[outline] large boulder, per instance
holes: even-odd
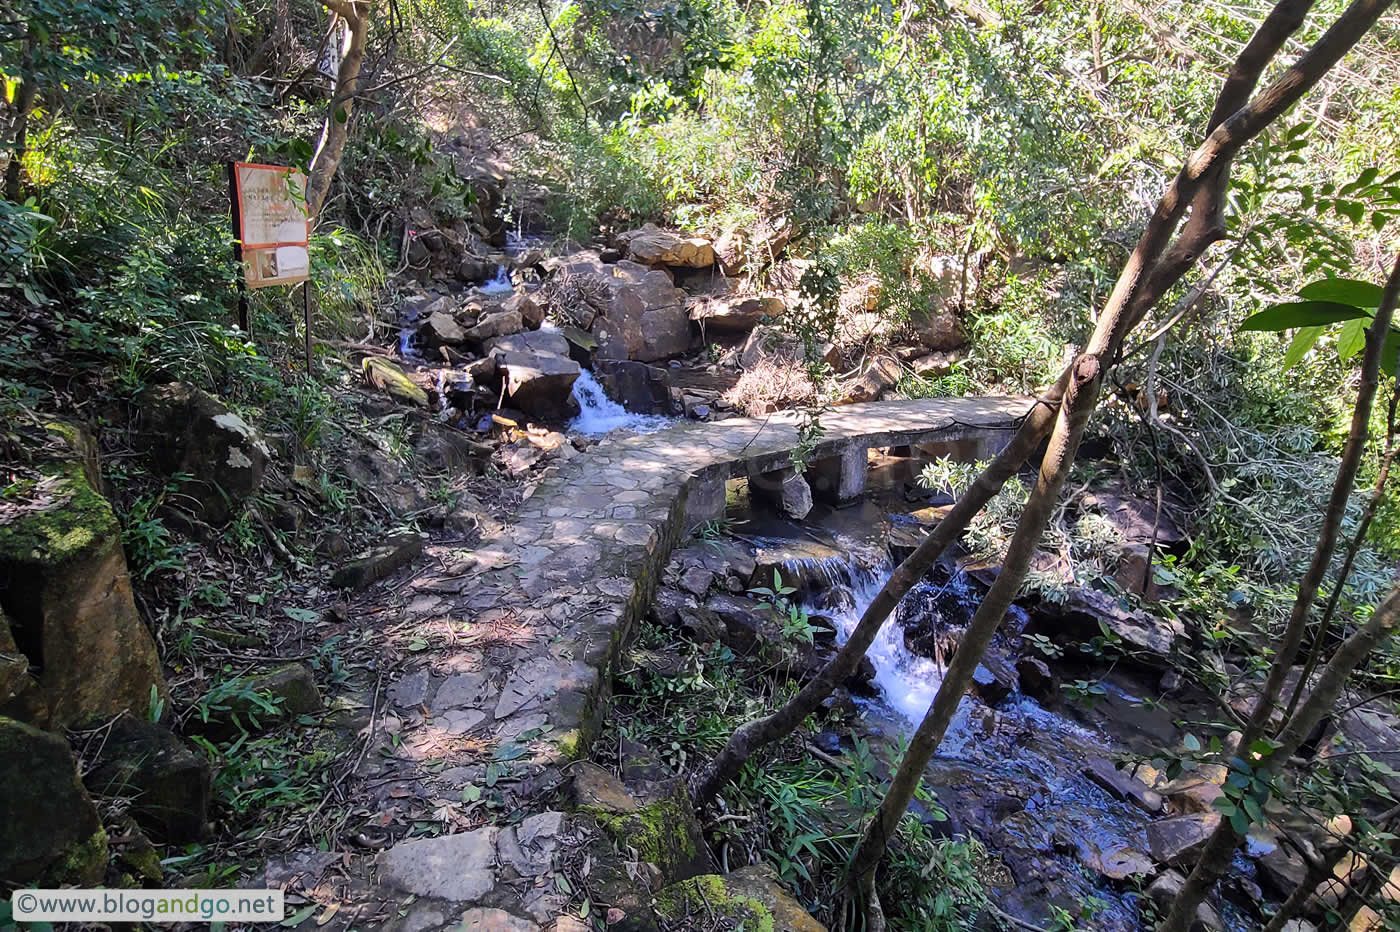
[[[595,375],[609,397],[617,401],[629,411],[642,414],[677,416],[685,412],[674,395],[668,370],[634,361],[602,359],[595,364]]]
[[[795,226],[785,216],[770,220],[762,221],[749,231],[733,228],[725,232],[714,243],[715,259],[726,275],[733,276],[760,271],[775,261],[784,251],[795,233]]]
[[[637,262],[653,266],[663,265],[696,268],[707,268],[715,263],[715,252],[709,240],[696,237],[684,237],[674,232],[662,230],[649,223],[641,229],[621,233],[617,238],[619,246],[625,249],[629,258]]]
[[[528,415],[543,419],[564,419],[574,409],[572,401],[572,386],[582,372],[577,362],[551,354],[520,351],[508,351],[497,354],[499,368],[505,373],[507,395],[513,405]]]
[[[801,340],[795,335],[787,332],[774,325],[762,324],[755,327],[740,352],[740,365],[747,370],[756,368],[761,362],[800,363],[804,358],[804,348]],[[818,356],[829,365],[836,365],[839,361],[839,353],[833,344],[827,343],[817,347]]]
[[[483,352],[492,357],[509,352],[541,353],[563,357],[570,357],[570,345],[566,336],[561,331],[545,330],[536,330],[517,333],[488,339],[483,345]]]
[[[457,346],[466,341],[465,333],[454,317],[449,313],[438,311],[429,315],[420,323],[417,331],[420,339],[427,347],[434,349],[443,346]]]
[[[928,349],[938,351],[950,351],[963,346],[967,341],[956,314],[949,310],[929,310],[911,315],[910,325],[917,340]]]
[[[0,660],[4,661],[8,686],[0,695],[0,713],[43,727],[57,729],[114,716],[126,710],[145,716],[153,695],[164,696],[166,690],[154,642],[136,608],[122,545],[120,527],[108,502],[95,490],[96,460],[78,453],[92,450],[91,438],[77,427],[55,424],[50,427],[71,458],[59,456],[40,467],[41,477],[28,498],[19,497],[0,506],[0,599],[6,610],[0,617]]]
[[[43,881],[46,886],[68,883],[90,887],[102,881],[107,859],[107,841],[96,810],[81,783],[72,754],[63,738],[8,718],[0,717],[0,879],[17,885]]]
[[[84,778],[85,785],[95,794],[132,800],[130,812],[142,829],[157,841],[175,844],[196,842],[204,833],[211,793],[211,772],[208,758],[192,750],[164,726],[124,714],[115,721],[102,742],[93,765]]]
[[[139,396],[140,416],[144,437],[156,468],[167,475],[181,474],[190,477],[181,483],[182,505],[194,504],[202,519],[212,524],[222,524],[261,487],[270,452],[260,434],[237,414],[207,392],[186,383],[173,383],[148,389]]]
[[[669,274],[661,270],[651,270],[641,274],[624,270],[621,274],[606,281],[611,294],[607,310],[593,322],[593,333],[598,341],[599,358],[630,359],[648,362],[671,357],[686,352],[692,343],[691,326],[683,292],[675,287]]]
[[[1163,552],[1182,553],[1189,540],[1182,529],[1180,512],[1174,497],[1164,496],[1160,511],[1155,501],[1136,496],[1119,485],[1111,485],[1087,494],[1082,501],[1083,508],[1094,510],[1110,523],[1118,533],[1117,558],[1114,579],[1122,589],[1150,599],[1157,598],[1157,587],[1149,572],[1149,554],[1159,561]]]

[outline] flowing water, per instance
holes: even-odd
[[[1146,722],[1141,685],[1120,677],[1107,682],[1117,699],[1087,711],[1066,700],[1044,705],[1017,692],[992,705],[966,695],[924,780],[948,815],[941,821],[915,804],[934,832],[978,837],[1008,867],[1014,885],[993,895],[1003,910],[1043,926],[1051,923],[1051,905],[1077,911],[1087,902],[1091,913],[1080,917],[1080,928],[1134,930],[1144,927],[1140,898],[1130,881],[1109,881],[1101,869],[1147,861],[1145,827],[1151,817],[1107,793],[1084,774],[1089,760],[1110,760],[1152,727],[1171,728],[1170,713],[1164,723]],[[801,526],[748,513],[743,516],[760,563],[780,566],[785,584],[796,586],[809,612],[833,619],[843,643],[890,574],[893,562],[885,543],[886,520],[873,505],[844,511],[818,510]],[[890,752],[917,727],[942,682],[943,667],[933,659],[914,653],[904,644],[907,626],[956,634],[966,626],[978,604],[981,589],[962,572],[941,566],[908,593],[869,651],[879,697],[856,701],[862,715],[856,734],[831,737],[844,745],[859,736]],[[993,646],[1005,658],[1024,651],[1019,635],[1029,618],[1017,609]]]
[[[610,398],[590,370],[582,369],[573,386],[572,393],[580,408],[580,414],[569,422],[568,431],[588,435],[602,435],[614,430],[623,429],[638,433],[649,433],[664,429],[674,423],[673,419],[658,415],[641,415],[627,411],[621,404]]]

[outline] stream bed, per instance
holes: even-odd
[[[1057,679],[1068,682],[1092,675],[1103,689],[1087,703],[1056,688],[1038,700],[1014,690],[990,700],[967,694],[923,781],[944,811],[936,814],[916,803],[914,809],[937,835],[977,837],[1006,867],[1013,884],[992,894],[1005,912],[1044,927],[1053,924],[1052,906],[1064,909],[1084,928],[1131,931],[1151,927],[1147,900],[1140,888],[1156,866],[1149,855],[1146,826],[1157,817],[1106,791],[1090,774],[1126,754],[1148,756],[1181,740],[1175,721],[1196,713],[1188,696],[1177,708],[1159,701],[1158,672],[1123,668],[1089,671],[1049,659]],[[887,500],[835,510],[818,505],[803,523],[795,523],[742,502],[729,513],[739,537],[753,546],[762,564],[776,564],[810,614],[832,619],[843,642],[893,570],[888,531],[905,518],[900,503]],[[855,700],[861,713],[855,729],[823,735],[828,753],[850,750],[858,738],[892,753],[917,727],[942,681],[943,664],[906,646],[907,633],[955,639],[975,612],[983,589],[950,562],[943,562],[908,593],[869,651],[878,696]],[[989,652],[1004,664],[1036,653],[1023,635],[1037,620],[1014,606]],[[1226,928],[1248,929],[1254,925],[1228,902],[1214,904]]]

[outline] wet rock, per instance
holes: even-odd
[[[422,321],[418,328],[418,336],[425,346],[434,349],[440,346],[454,346],[462,344],[466,339],[466,334],[453,316],[449,313],[435,312]]]
[[[1002,658],[996,657],[989,652],[984,655],[983,662],[975,668],[969,691],[988,705],[996,705],[1014,693],[1017,683],[1015,674]]]
[[[689,305],[689,318],[701,326],[705,334],[736,334],[749,332],[766,317],[776,318],[784,312],[784,304],[781,298],[770,296],[710,296],[693,299]]]
[[[628,256],[634,261],[648,265],[661,265],[703,268],[713,265],[715,261],[714,249],[708,240],[697,237],[684,237],[674,232],[662,230],[649,223],[641,229],[626,232],[617,237],[619,246],[626,249]]]
[[[536,418],[561,420],[577,409],[571,395],[573,385],[582,371],[576,362],[558,356],[527,352],[504,352],[497,355],[500,368],[505,372],[507,394],[512,403],[528,415]]]
[[[403,532],[389,536],[379,545],[357,557],[354,561],[342,567],[331,577],[330,584],[333,588],[361,589],[382,579],[416,559],[422,552],[424,541],[422,536],[413,532]]]
[[[1162,810],[1163,800],[1160,794],[1132,775],[1115,767],[1110,761],[1099,759],[1092,759],[1087,762],[1083,772],[1085,776],[1115,798],[1129,802],[1141,810],[1154,815]]]
[[[521,314],[517,311],[498,310],[482,316],[476,325],[466,331],[465,336],[467,340],[480,344],[493,338],[519,333],[524,325]]]
[[[675,401],[669,370],[635,361],[599,359],[594,366],[595,375],[609,397],[617,401],[627,410],[638,414],[676,416],[682,413]]]
[[[895,387],[904,372],[897,361],[887,356],[878,356],[869,362],[861,376],[844,388],[841,404],[868,402],[878,400],[886,390]]]
[[[488,827],[459,834],[403,841],[377,856],[376,863],[381,881],[391,887],[420,896],[456,902],[476,902],[494,889],[495,829]]]
[[[1154,861],[1146,854],[1128,846],[1113,846],[1101,852],[1095,852],[1092,857],[1085,859],[1086,866],[1107,879],[1119,881],[1152,873],[1156,866]]]
[[[268,446],[256,430],[212,395],[183,382],[149,388],[139,396],[141,429],[156,468],[169,477],[180,473],[192,477],[181,482],[182,504],[194,503],[204,521],[219,525],[228,519],[237,507],[260,489],[270,453]]]
[[[22,499],[20,512],[0,527],[0,596],[6,609],[0,616],[0,659],[5,685],[0,694],[0,713],[43,728],[58,729],[108,719],[124,711],[146,716],[153,690],[163,698],[167,691],[153,639],[136,609],[122,544],[120,526],[108,502],[96,490],[97,462],[91,436],[76,426],[54,423],[48,429],[65,451],[37,464],[41,475],[31,499]]]
[[[489,339],[483,345],[483,352],[492,359],[507,352],[525,352],[546,354],[566,358],[570,356],[569,342],[562,333],[550,330],[538,330],[517,333]]]
[[[536,300],[534,296],[526,293],[517,293],[503,301],[502,310],[507,313],[517,313],[526,329],[531,330],[537,330],[543,323],[546,315],[543,305]]]
[[[186,745],[166,727],[125,714],[114,722],[102,743],[91,768],[85,777],[86,786],[97,795],[131,799],[131,816],[157,841],[173,844],[195,843],[205,832],[211,792],[211,773],[208,759]]]
[[[1153,880],[1146,889],[1147,895],[1163,916],[1167,913],[1180,895],[1186,883],[1185,875],[1175,870],[1167,870]],[[1203,902],[1198,906],[1195,920],[1191,926],[1191,932],[1220,932],[1224,926],[1215,910],[1207,903]]]
[[[95,807],[81,784],[73,756],[61,737],[0,716],[0,876],[10,883],[25,884],[42,880],[45,887],[68,883],[91,888],[102,880],[107,860],[107,842]]]
[[[826,927],[815,920],[785,889],[771,867],[761,864],[742,868],[722,876],[714,874],[696,877],[683,883],[668,886],[656,895],[657,913],[671,922],[686,923],[692,917],[713,917],[733,927],[781,930],[785,932],[826,932]]]
[[[415,383],[394,363],[381,357],[367,356],[362,362],[362,371],[368,384],[401,402],[414,406],[428,407],[428,397],[426,391]]]
[[[1044,660],[1031,656],[1023,656],[1016,661],[1016,668],[1020,690],[1024,694],[1043,704],[1052,700],[1060,694],[1060,683]]]
[[[1218,812],[1177,816],[1151,823],[1146,828],[1149,847],[1153,858],[1160,863],[1188,869],[1193,867],[1209,837],[1219,823],[1220,817]]]

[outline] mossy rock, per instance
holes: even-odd
[[[94,806],[83,787],[70,749],[61,737],[8,718],[0,717],[0,878],[13,883],[70,883],[81,886],[94,886],[103,879],[107,861],[107,841]]]
[[[826,927],[814,919],[783,887],[775,872],[766,865],[752,865],[724,875],[710,874],[698,876],[666,887],[655,896],[654,905],[657,914],[669,922],[684,923],[689,917],[718,917],[731,920],[754,932],[826,932]]]
[[[136,610],[117,519],[109,503],[97,492],[95,446],[89,434],[74,425],[55,422],[48,427],[64,450],[38,465],[42,479],[20,502],[21,513],[0,528],[0,596],[5,606],[5,618],[0,620],[0,663],[5,669],[0,697],[0,713],[43,727],[58,728],[84,724],[129,710],[144,717],[149,709],[152,688],[159,697],[166,693],[154,642]]]
[[[657,865],[667,882],[671,883],[714,871],[714,860],[704,842],[702,833],[683,782],[676,779],[659,798],[630,812],[612,813],[600,808],[584,807],[583,811],[593,814],[604,832],[621,851],[635,852],[636,859]]]
[[[426,391],[411,380],[397,365],[386,359],[379,357],[367,356],[361,364],[367,383],[406,404],[422,407],[428,407],[428,397]]]

